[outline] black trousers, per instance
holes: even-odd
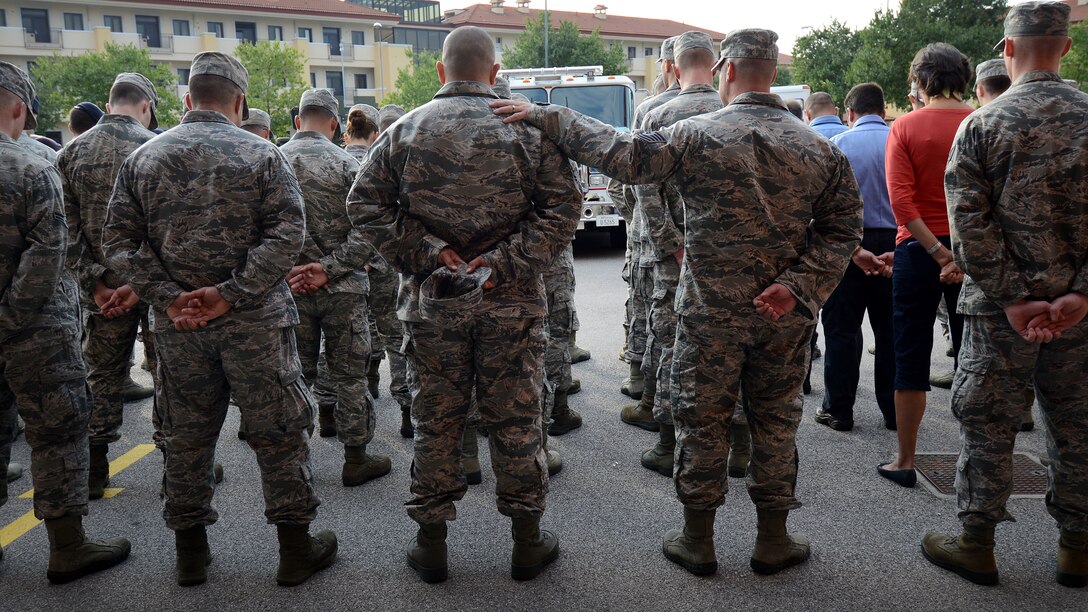
[[[860,373],[860,364],[864,350],[864,337],[862,326],[866,311],[876,340],[875,371],[874,385],[878,405],[886,422],[895,423],[894,391],[895,361],[892,321],[892,280],[879,276],[868,276],[851,261],[840,284],[824,305],[822,316],[825,335],[824,376],[825,390],[823,410],[839,420],[852,421]],[[861,247],[878,255],[895,250],[896,229],[865,229]]]

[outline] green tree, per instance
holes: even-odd
[[[177,124],[181,109],[181,103],[177,94],[177,76],[167,64],[153,64],[149,51],[130,45],[107,45],[104,51],[87,53],[76,56],[62,56],[58,54],[37,60],[32,76],[40,103],[38,130],[44,131],[66,124],[68,113],[73,105],[83,101],[93,102],[104,110],[108,101],[110,88],[117,74],[124,72],[136,72],[144,75],[155,84],[159,98],[156,115],[160,126],[165,128]]]
[[[301,95],[310,86],[305,74],[304,57],[298,50],[281,42],[261,41],[255,44],[247,42],[238,46],[234,53],[249,72],[250,78],[246,101],[250,107],[266,111],[271,117],[273,132],[280,135],[287,134],[292,127],[290,110],[298,105]]]
[[[1075,80],[1082,91],[1088,91],[1088,20],[1073,25],[1070,30],[1070,36],[1073,40],[1072,48],[1062,61],[1061,72],[1063,78]]]
[[[441,87],[436,65],[440,58],[438,52],[409,52],[409,56],[412,61],[408,66],[399,70],[395,83],[395,90],[383,99],[382,104],[398,104],[407,110],[411,110],[430,101]]]
[[[798,38],[793,48],[794,61],[791,67],[790,76],[794,83],[809,85],[813,91],[824,91],[830,93],[839,104],[851,87],[850,82],[845,78],[854,56],[861,44],[858,34],[842,23],[836,20],[829,25],[812,31]]]
[[[589,35],[581,34],[574,22],[564,21],[556,28],[554,24],[549,25],[548,66],[589,66],[602,65],[605,74],[622,75],[628,72],[627,56],[622,46],[606,47],[600,36],[599,28]],[[544,17],[542,13],[537,19],[527,19],[524,33],[518,38],[513,49],[504,50],[502,61],[504,68],[544,68]]]
[[[778,66],[776,79],[773,84],[773,86],[787,86],[793,84],[792,67],[780,65]]]

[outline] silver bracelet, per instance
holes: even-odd
[[[941,249],[943,245],[938,240],[933,246],[926,250],[926,253],[931,256],[933,255]]]

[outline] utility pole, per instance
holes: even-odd
[[[544,23],[544,68],[550,68],[549,59],[549,41],[550,19],[550,13],[548,10],[548,2],[545,0]]]

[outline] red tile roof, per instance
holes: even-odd
[[[1072,23],[1088,20],[1088,4],[1082,0],[1066,0],[1064,1],[1072,7],[1070,18]]]
[[[187,8],[206,8],[276,13],[301,14],[337,18],[364,18],[400,22],[399,16],[340,0],[153,0],[120,0],[137,4],[149,4]]]
[[[602,35],[609,36],[620,36],[640,39],[651,38],[664,39],[681,34],[688,30],[698,29],[709,34],[716,40],[721,40],[726,34],[670,20],[644,18],[609,14],[606,19],[601,19],[591,13],[551,10],[552,18],[556,24],[563,21],[573,21],[583,33],[590,33],[599,27]],[[529,18],[536,18],[544,11],[536,9],[528,9],[528,13],[522,12],[515,6],[505,6],[502,14],[494,13],[490,4],[478,4],[460,10],[457,14],[443,19],[443,23],[456,27],[470,25],[482,27],[521,29]]]

